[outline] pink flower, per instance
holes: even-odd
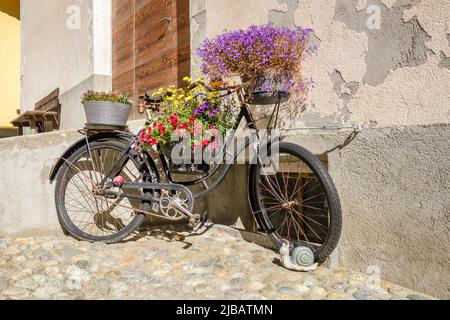
[[[211,142],[209,146],[212,147],[210,148],[214,150],[218,149],[219,145],[218,145],[217,141],[212,141],[214,142]]]

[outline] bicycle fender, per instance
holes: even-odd
[[[55,179],[60,169],[66,160],[75,152],[86,145],[86,137],[84,137],[79,140],[70,146],[55,162],[51,169],[49,177],[49,181],[52,183]],[[101,133],[97,133],[89,136],[87,141],[91,142],[111,139],[122,140],[131,143],[133,140],[133,135],[122,132],[103,132]]]

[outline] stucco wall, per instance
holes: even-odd
[[[0,163],[2,163],[2,174],[0,178],[0,234],[18,234],[49,233],[56,234],[61,233],[53,200],[54,188],[47,180],[52,166],[56,158],[75,141],[81,136],[73,131],[67,133],[51,133],[11,138],[0,140]]]
[[[22,19],[21,23],[22,31],[22,99],[21,104],[22,110],[30,110],[34,108],[35,103],[47,95],[56,88],[60,87],[60,94],[64,95],[74,88],[95,75],[111,77],[111,0],[38,0],[22,0]],[[62,104],[63,111],[80,108],[80,104],[78,100],[75,104]],[[97,89],[109,90],[112,85],[107,82],[105,86]],[[66,126],[63,122],[63,130],[73,126]]]
[[[342,201],[344,216],[344,232],[339,251],[340,264],[364,271],[371,265],[378,266],[385,279],[439,297],[450,298],[450,171],[450,125],[438,125],[422,127],[413,126],[364,131],[347,147],[338,152],[331,169],[337,184]]]
[[[0,98],[0,127],[11,127],[10,121],[16,117],[16,110],[20,108],[20,4],[19,0],[14,0],[0,3]]]
[[[450,297],[449,279],[450,267],[449,179],[450,87],[450,1],[442,0],[235,0],[226,1],[204,0],[191,0],[192,48],[198,47],[205,37],[211,37],[221,32],[270,22],[280,26],[313,28],[315,32],[312,41],[319,46],[318,54],[305,62],[303,71],[305,76],[313,78],[316,84],[305,105],[305,112],[295,99],[284,110],[282,127],[337,126],[358,126],[364,130],[347,145],[337,148],[349,135],[326,132],[308,134],[303,131],[293,131],[289,139],[302,145],[319,155],[327,153],[330,171],[337,185],[342,202],[344,218],[344,232],[337,255],[340,264],[365,272],[370,265],[379,266],[384,278],[411,288],[441,297]],[[213,195],[209,207],[220,221],[226,221],[231,208],[241,216],[249,210],[245,203],[235,203],[235,199],[242,196],[241,184],[245,179],[245,168],[237,169],[237,173],[227,180],[222,193]],[[193,71],[201,63],[192,51]]]
[[[298,112],[288,121],[290,126],[338,124],[362,125],[368,127],[382,127],[438,123],[448,123],[450,119],[450,71],[449,67],[450,51],[450,2],[446,0],[298,0],[233,0],[227,1],[205,0],[191,0],[192,32],[193,48],[197,47],[205,37],[211,37],[225,30],[244,28],[252,24],[272,23],[289,27],[299,26],[315,29],[314,41],[319,47],[318,54],[305,63],[304,74],[313,78],[316,84],[307,103],[306,111],[300,116]],[[371,23],[375,16],[367,9],[379,10],[380,27]],[[194,70],[199,63],[193,51]],[[295,101],[291,107],[291,111],[299,110]]]
[[[285,140],[302,145],[317,155],[327,158],[329,171],[335,181],[341,200],[343,212],[343,234],[335,256],[340,265],[361,271],[380,270],[382,278],[437,297],[450,298],[449,276],[450,272],[450,232],[450,144],[450,125],[431,125],[373,129],[366,129],[356,135],[351,131],[331,132],[313,131],[289,136]],[[214,222],[234,225],[240,218],[246,228],[252,229],[252,218],[246,201],[246,167],[238,166],[225,181],[223,186],[208,198],[209,211]]]
[[[73,130],[83,128],[86,122],[85,114],[83,106],[80,101],[80,97],[88,90],[101,91],[109,89],[111,84],[111,76],[99,75],[94,74],[64,93],[60,95],[60,102],[62,107],[61,114],[61,130]]]

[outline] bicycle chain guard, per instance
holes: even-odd
[[[123,183],[120,189],[134,189],[153,190],[159,193],[159,197],[145,196],[138,196],[121,192],[115,192],[110,189],[115,187],[112,181],[107,181],[106,186],[107,190],[102,190],[101,195],[104,196],[112,196],[116,197],[140,199],[151,203],[153,212],[157,212],[162,214],[162,218],[166,218],[170,220],[178,220],[184,217],[189,218],[190,222],[195,222],[199,216],[192,213],[195,202],[192,192],[186,187],[182,185],[176,184],[150,183],[133,183],[127,182]],[[156,215],[149,212],[143,212],[144,213],[150,215]]]

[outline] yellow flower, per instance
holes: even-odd
[[[185,76],[183,79],[184,82],[186,82],[190,83],[192,80],[189,76]]]
[[[193,100],[193,97],[191,96],[187,96],[189,97],[186,97],[185,101],[188,102],[189,102]]]

